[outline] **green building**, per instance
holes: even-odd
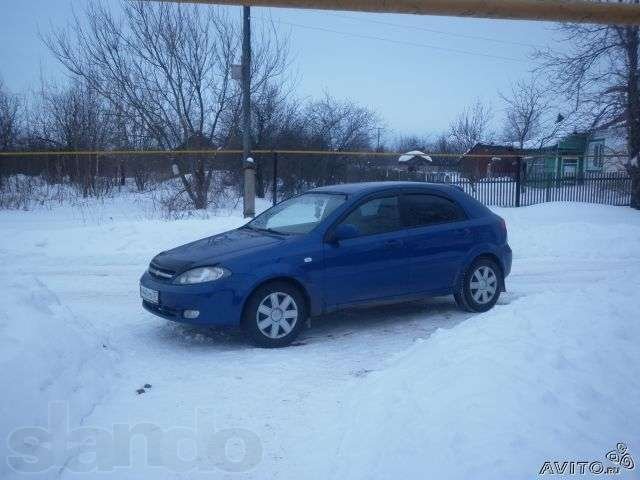
[[[523,158],[525,165],[525,169],[527,177],[549,175],[565,177],[571,177],[580,175],[585,172],[585,153],[590,140],[590,134],[583,134],[575,133],[560,139],[554,144],[537,149],[532,149],[526,150]]]

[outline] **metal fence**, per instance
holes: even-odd
[[[451,182],[486,205],[509,207],[525,206],[547,202],[561,201],[570,202],[581,202],[623,206],[629,205],[631,198],[631,178],[625,173],[612,173],[591,172],[581,175],[565,175],[543,174],[530,176],[522,180],[510,177],[484,178],[473,182],[467,178],[459,178]]]
[[[622,206],[629,205],[631,200],[631,178],[625,171],[605,172],[577,172],[572,174],[536,173],[523,174],[517,169],[506,172],[494,170],[492,175],[479,178],[466,172],[462,166],[453,164],[412,169],[400,166],[383,157],[359,158],[350,156],[312,157],[305,155],[277,155],[263,156],[263,168],[267,171],[273,199],[278,201],[317,186],[353,182],[376,181],[413,181],[449,184],[457,186],[486,205],[506,207],[516,207],[556,201],[595,203]]]

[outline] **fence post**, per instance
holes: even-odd
[[[546,172],[544,176],[545,180],[545,202],[550,202],[551,192],[551,184],[550,184],[552,180],[551,174],[547,173]]]
[[[272,196],[272,202],[274,206],[277,204],[277,193],[278,171],[278,153],[273,151],[273,173]]]
[[[521,204],[521,193],[522,159],[518,157],[517,162],[516,184],[515,193],[515,206],[520,208]]]

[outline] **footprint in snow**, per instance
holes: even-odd
[[[143,386],[143,388],[136,389],[136,393],[139,395],[143,394],[147,391],[146,390],[151,388],[152,386],[151,384],[147,383]]]

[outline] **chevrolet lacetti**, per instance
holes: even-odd
[[[276,205],[238,229],[199,240],[158,254],[140,280],[140,290],[145,310],[172,321],[211,326],[240,326],[257,345],[268,347],[287,346],[297,337],[309,317],[351,306],[399,302],[452,294],[460,307],[471,312],[485,312],[494,306],[505,287],[505,277],[510,273],[512,258],[504,220],[458,188],[446,185],[402,182],[383,182],[338,185],[317,188]]]

